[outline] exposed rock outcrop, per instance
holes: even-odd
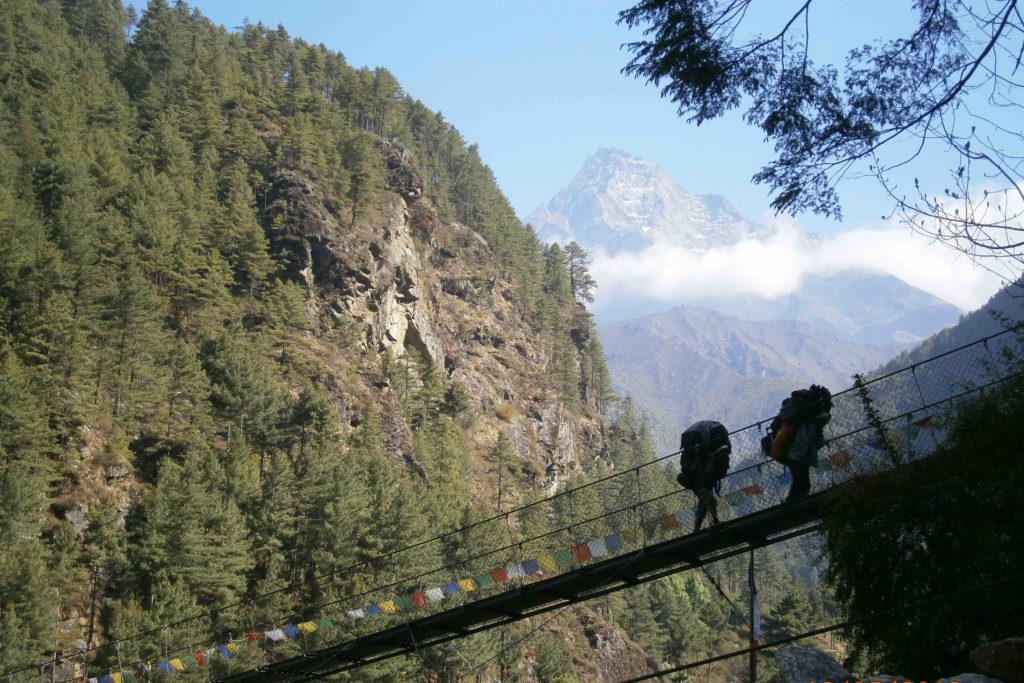
[[[815,648],[801,645],[786,645],[778,649],[776,656],[776,664],[779,670],[781,680],[787,683],[802,683],[827,680],[835,681],[858,680],[886,683],[904,683],[908,681],[918,681],[918,678],[886,674],[862,674],[850,673],[831,657]],[[1004,681],[975,673],[963,673],[939,678],[935,683],[946,683],[954,681],[958,683],[1004,683]]]
[[[466,226],[442,219],[423,193],[421,177],[408,153],[395,143],[381,140],[387,167],[386,189],[373,214],[354,220],[329,200],[315,171],[306,167],[279,170],[268,188],[266,210],[277,252],[286,254],[288,276],[307,290],[307,307],[323,329],[355,321],[362,349],[373,355],[388,353],[398,358],[413,350],[466,390],[483,419],[473,438],[480,449],[492,448],[499,428],[510,437],[517,455],[533,464],[522,468],[549,492],[557,491],[579,467],[584,451],[592,456],[602,451],[603,431],[591,419],[565,414],[544,373],[548,358],[543,345],[519,309],[512,285],[502,277],[502,266],[484,238]],[[412,464],[416,459],[409,453],[410,436],[388,432],[389,448]]]
[[[1017,637],[984,644],[974,649],[969,655],[971,660],[978,668],[983,673],[1000,678],[1007,683],[1024,683],[1024,638]]]
[[[799,645],[787,645],[780,648],[776,655],[776,664],[779,670],[781,679],[787,683],[814,681],[821,680],[844,681],[852,678],[851,673],[830,657],[816,648]]]

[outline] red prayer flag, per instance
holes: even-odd
[[[247,632],[247,640],[250,645],[257,639],[264,634],[261,632]]]
[[[676,528],[680,525],[676,514],[670,514],[661,518],[659,523],[662,530],[667,530]]]
[[[205,657],[204,653],[200,652],[195,652],[193,655],[197,661],[200,668],[205,667]]]
[[[413,604],[414,604],[418,607],[424,607],[427,602],[427,598],[425,592],[421,591],[410,595],[409,598]]]
[[[583,563],[589,561],[591,558],[591,554],[589,546],[587,543],[582,543],[572,547],[572,553],[577,562]]]
[[[760,485],[755,483],[749,486],[740,489],[743,493],[749,496],[763,494],[764,491]]]
[[[833,465],[841,469],[845,469],[849,466],[850,458],[850,453],[844,450],[829,454],[828,459]]]
[[[500,583],[508,581],[508,577],[506,569],[503,566],[502,568],[498,568],[490,572],[490,576],[496,583]]]

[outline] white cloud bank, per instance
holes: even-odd
[[[858,228],[818,241],[808,241],[796,224],[786,220],[775,220],[774,234],[764,241],[744,240],[730,247],[713,249],[700,254],[669,244],[656,244],[641,251],[610,256],[599,251],[592,254],[591,272],[598,284],[596,306],[628,296],[677,304],[706,297],[757,296],[775,298],[787,295],[797,290],[806,274],[827,275],[849,270],[891,274],[966,311],[976,309],[1001,287],[1004,279],[974,264],[967,256],[915,233],[905,226],[887,225]]]

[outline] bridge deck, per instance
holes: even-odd
[[[681,571],[806,533],[817,527],[816,521],[823,516],[829,496],[835,489],[830,489],[789,504],[768,508],[696,533],[669,540],[495,595],[313,652],[224,678],[225,683],[268,683],[322,677],[445,642]]]

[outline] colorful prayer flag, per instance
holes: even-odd
[[[495,583],[502,583],[507,582],[509,578],[506,569],[503,567],[492,570],[490,573],[491,578],[493,579]]]
[[[382,608],[378,605],[374,604],[369,606],[364,609],[365,614],[368,616],[378,616],[382,614]]]
[[[605,546],[610,553],[617,553],[623,548],[623,542],[622,533],[617,532],[605,537]]]
[[[572,547],[572,553],[575,560],[579,563],[585,563],[591,559],[590,550],[586,543],[580,543]]]
[[[181,659],[175,658],[168,662],[173,669],[177,671],[185,671],[185,666]]]
[[[393,614],[397,612],[397,609],[393,601],[390,600],[379,603],[380,611],[385,614]]]
[[[333,629],[335,625],[331,619],[327,617],[322,617],[316,620],[317,626],[322,630],[326,630]]]
[[[844,470],[848,468],[850,460],[850,455],[848,451],[844,450],[828,454],[828,460],[836,467]]]
[[[353,619],[358,619],[362,618],[367,615],[364,609],[358,609],[352,610],[347,612],[347,616]]]
[[[592,558],[598,558],[602,557],[608,553],[608,550],[605,544],[605,538],[603,537],[591,540],[587,544]]]
[[[525,560],[522,564],[525,574],[529,576],[540,573],[541,569],[538,560],[531,559],[529,560]]]
[[[427,597],[424,591],[420,591],[408,596],[413,604],[418,607],[424,607],[427,602]]]
[[[677,528],[680,525],[676,514],[670,514],[660,518],[659,525],[662,530],[668,530]]]
[[[553,555],[548,554],[540,556],[537,560],[542,571],[552,573],[557,572],[558,568],[558,565]]]
[[[457,583],[459,588],[464,592],[473,592],[476,588],[475,582],[470,578],[459,579]]]
[[[438,602],[444,598],[444,593],[441,587],[437,587],[426,590],[426,595],[429,602]]]
[[[629,528],[622,531],[621,536],[624,543],[628,546],[635,546],[640,542],[641,538],[640,532],[634,528]]]
[[[559,568],[563,569],[567,569],[572,567],[574,563],[574,555],[571,549],[561,549],[554,554],[554,557]]]
[[[525,577],[525,572],[521,564],[522,563],[512,563],[506,567],[506,572],[509,578],[521,578]]]
[[[159,661],[156,666],[162,671],[166,673],[172,673],[173,669],[169,662],[163,661]]]
[[[473,578],[477,585],[481,588],[487,588],[495,585],[495,581],[489,573],[485,573],[473,577]]]
[[[442,587],[444,593],[449,595],[454,594],[459,592],[459,588],[456,582],[449,582]]]
[[[740,489],[746,496],[758,495],[765,493],[762,488],[759,484],[756,483]]]
[[[223,659],[231,659],[231,653],[227,646],[222,645],[217,647],[217,651]]]
[[[413,604],[409,597],[404,595],[394,597],[393,601],[396,607],[399,611],[413,608]]]
[[[740,491],[732,491],[721,498],[724,500],[731,506],[735,506],[739,504],[743,499],[743,493]]]
[[[316,631],[318,628],[317,624],[313,621],[300,622],[297,626],[303,634],[307,635]]]

